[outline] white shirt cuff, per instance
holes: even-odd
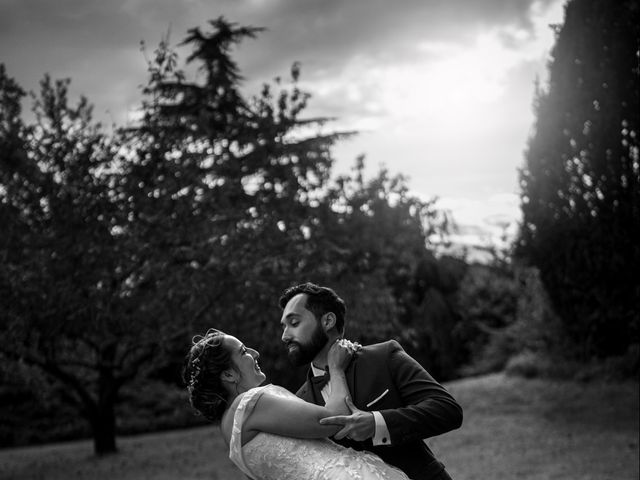
[[[372,441],[374,446],[385,445],[391,445],[389,432],[386,423],[382,414],[378,411],[372,411],[375,422],[375,429],[374,436]]]

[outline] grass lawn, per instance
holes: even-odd
[[[447,467],[454,479],[462,480],[485,479],[525,479],[638,480],[639,476],[639,383],[611,384],[586,384],[522,379],[498,374],[455,382],[447,386],[465,409],[465,421],[460,430],[430,440],[429,443]]]
[[[521,379],[498,374],[453,382],[446,386],[464,407],[465,419],[462,429],[428,441],[455,480],[490,479],[524,479],[637,480],[639,476],[639,412],[638,383],[612,384],[587,384]],[[228,459],[226,449],[213,426],[155,434],[118,438],[120,453],[102,458],[93,457],[91,441],[81,441],[34,447],[0,450],[0,479],[72,480],[76,479],[109,480],[169,479],[246,480]]]

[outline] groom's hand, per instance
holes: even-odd
[[[375,422],[373,413],[357,409],[348,395],[344,400],[351,413],[350,415],[343,415],[327,417],[319,420],[319,423],[325,425],[339,425],[344,427],[334,435],[335,440],[340,440],[346,437],[352,440],[359,441],[363,441],[374,436],[375,432]]]

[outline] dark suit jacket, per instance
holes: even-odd
[[[430,480],[444,470],[444,465],[435,458],[423,439],[438,435],[460,427],[462,420],[462,409],[450,394],[416,361],[405,352],[397,341],[392,341],[367,346],[357,355],[346,370],[347,383],[355,406],[359,409],[367,411],[380,411],[387,425],[391,442],[391,446],[373,446],[371,438],[361,443],[344,439],[337,443],[359,450],[369,450],[403,471],[413,480]],[[307,380],[297,392],[297,396],[309,402],[324,406],[324,401],[320,393],[312,384],[310,370]],[[388,393],[372,404],[379,397],[388,389]]]

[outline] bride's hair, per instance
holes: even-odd
[[[209,329],[204,336],[198,335],[192,338],[192,346],[187,356],[183,374],[183,380],[186,384],[191,405],[206,418],[215,423],[219,422],[227,406],[228,394],[221,381],[221,373],[232,367],[231,354],[222,343],[225,333],[215,329]]]

